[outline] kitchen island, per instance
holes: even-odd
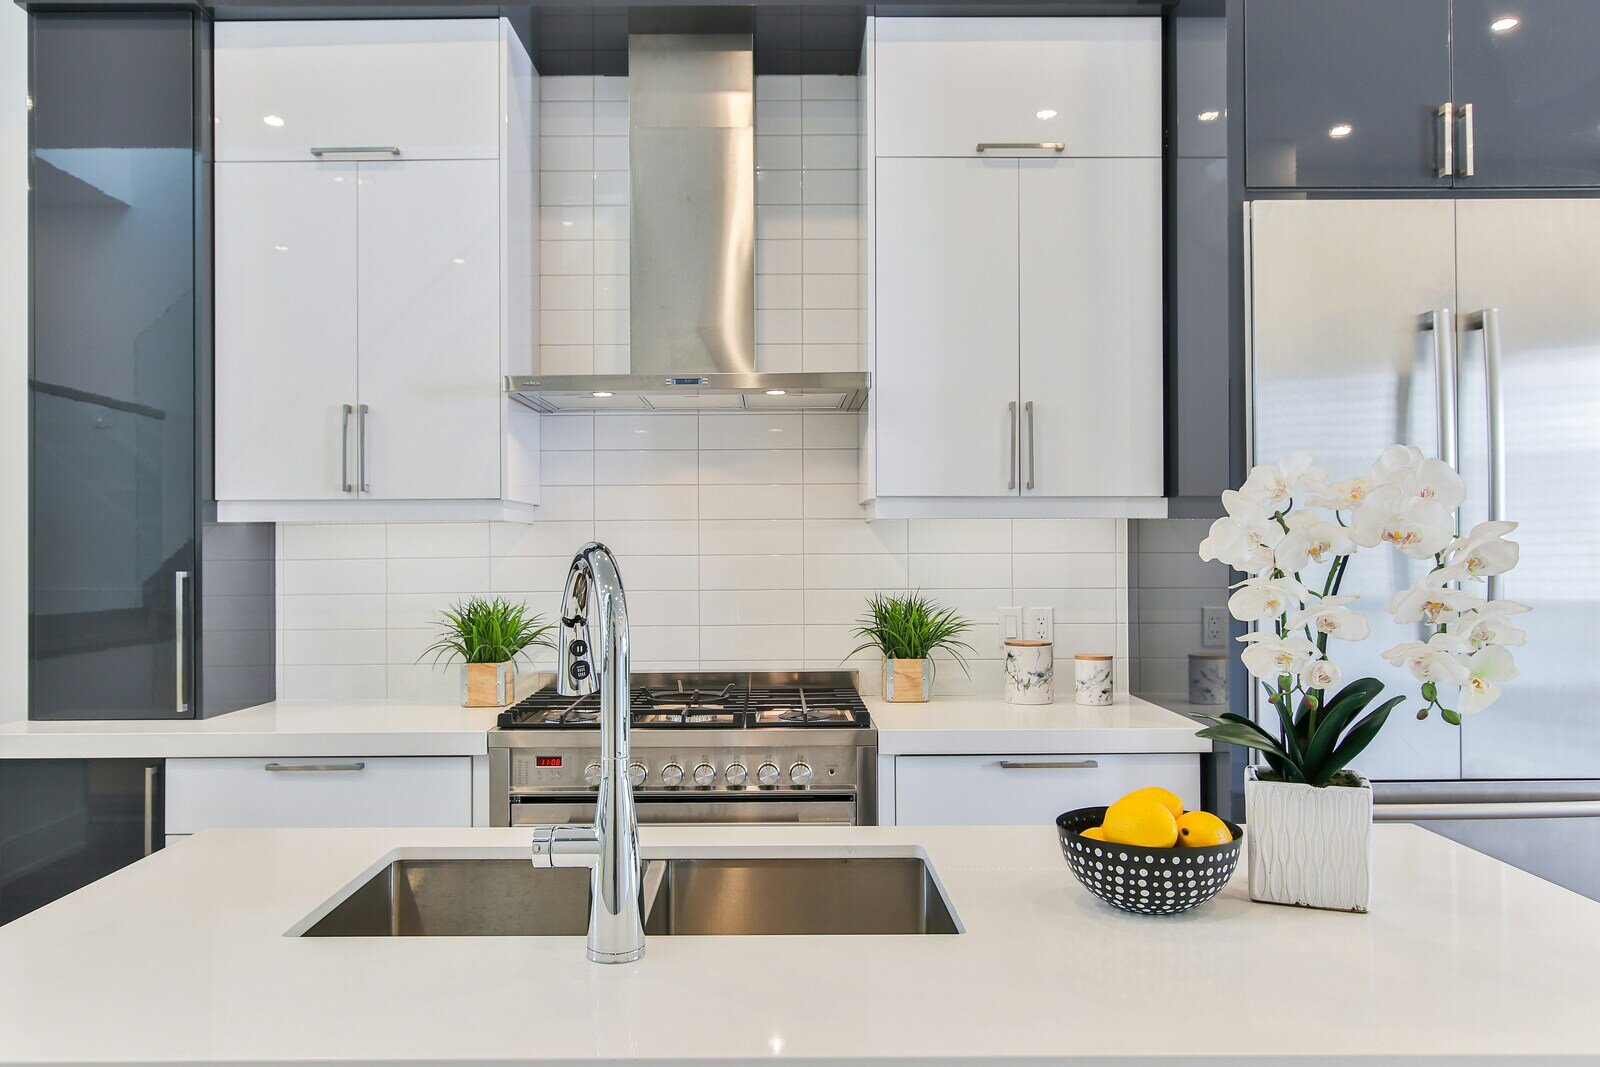
[[[1210,903],[1180,917],[1152,918],[1116,912],[1089,895],[1069,875],[1050,827],[641,828],[645,859],[700,856],[925,856],[962,932],[921,936],[652,936],[639,964],[605,967],[586,962],[583,937],[292,937],[396,858],[526,857],[528,830],[207,830],[0,930],[0,1063],[23,1063],[846,1063],[1101,1063],[1594,1062],[1600,1055],[1591,967],[1600,949],[1600,905],[1411,826],[1377,826],[1374,907],[1368,916],[1251,904],[1243,871]]]

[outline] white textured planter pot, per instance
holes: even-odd
[[[1301,784],[1259,780],[1256,767],[1247,769],[1245,785],[1249,892],[1253,900],[1334,910],[1367,912],[1371,893],[1373,800],[1370,784],[1363,777],[1361,787],[1317,787]]]

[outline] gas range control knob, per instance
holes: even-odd
[[[661,779],[664,786],[671,787],[680,786],[684,778],[684,770],[681,765],[674,762],[663,767],[661,771]]]
[[[757,767],[757,779],[762,787],[773,787],[778,784],[780,777],[780,770],[774,763],[766,762]]]
[[[628,770],[628,781],[632,787],[637,788],[643,784],[647,775],[647,770],[644,764],[636,762],[631,764]]]
[[[729,765],[725,771],[725,778],[728,784],[735,787],[743,786],[748,780],[749,772],[744,764],[736,762]]]
[[[792,783],[797,786],[804,787],[810,783],[814,773],[812,767],[803,760],[792,765],[789,770],[789,776]]]
[[[583,778],[586,785],[590,787],[597,787],[601,779],[601,765],[597,762],[591,762],[585,768],[583,774]]]
[[[701,763],[693,769],[693,780],[695,785],[702,788],[711,786],[715,783],[717,775],[716,768],[708,763]]]

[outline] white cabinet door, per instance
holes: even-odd
[[[873,415],[878,494],[884,496],[1015,497],[1014,412],[1018,396],[1018,323],[1017,160],[960,159],[881,159],[876,170],[875,264],[877,301]]]
[[[1020,160],[1020,321],[1023,495],[1046,497],[1160,497],[1163,492],[1163,368],[1161,160],[1129,159]]]
[[[875,21],[875,123],[877,156],[969,156],[979,143],[1063,142],[1066,156],[1161,156],[1161,117],[1160,19],[1151,17],[1122,18],[880,18]]]
[[[496,161],[377,162],[360,164],[359,355],[362,496],[377,499],[482,499],[499,497],[502,393],[499,329],[499,181]]]
[[[216,491],[219,500],[334,500],[354,496],[353,427],[346,428],[345,406],[356,404],[357,168],[353,163],[219,163],[215,168]]]
[[[1199,805],[1199,757],[1193,754],[901,756],[896,759],[896,824],[901,825],[933,825],[1052,824],[1058,815],[1075,808],[1109,804],[1131,790],[1155,785],[1172,791],[1192,807]]]
[[[404,158],[496,158],[499,150],[499,21],[492,19],[235,22],[219,22],[214,30],[214,111],[216,118],[216,160],[306,160],[313,148],[396,147]]]
[[[166,830],[173,835],[189,834],[212,827],[253,827],[472,826],[472,778],[470,757],[286,757],[278,759],[220,758],[188,758],[167,760],[165,795]]]

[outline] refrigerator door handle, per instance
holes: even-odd
[[[1464,820],[1504,820],[1562,818],[1600,818],[1600,800],[1570,800],[1564,801],[1426,803],[1374,804],[1374,820],[1380,822],[1447,821]]]
[[[1432,332],[1438,423],[1437,449],[1439,458],[1455,469],[1458,464],[1458,432],[1457,423],[1458,401],[1457,370],[1453,316],[1450,308],[1432,310],[1423,316],[1422,328]]]
[[[1487,413],[1488,471],[1488,489],[1489,519],[1494,522],[1504,520],[1505,464],[1503,397],[1501,382],[1502,352],[1499,307],[1488,307],[1473,317],[1469,325],[1482,331],[1484,344],[1485,406]],[[1503,576],[1495,575],[1488,578],[1486,592],[1489,600],[1503,598]]]

